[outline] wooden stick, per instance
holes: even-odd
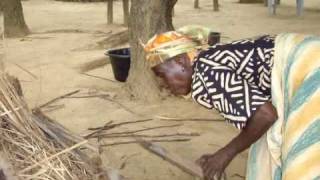
[[[200,134],[198,133],[176,133],[174,134],[170,134],[154,135],[149,135],[133,134],[117,135],[115,135],[103,136],[104,137],[100,136],[100,137],[105,138],[124,138],[131,137],[135,138],[133,137],[146,138],[151,138],[168,137],[185,136],[200,136]]]
[[[34,79],[38,79],[38,77],[34,74],[32,73],[28,70],[20,65],[16,63],[12,63],[15,65],[20,68],[20,69],[24,71],[34,78]]]
[[[88,133],[84,135],[82,135],[82,137],[87,139],[88,138],[95,134],[96,134],[104,130],[103,128],[99,129],[97,131]],[[103,127],[107,126],[113,122],[114,121],[110,121],[106,123]]]
[[[101,97],[101,98],[112,102],[118,105],[125,110],[133,114],[135,114],[139,116],[144,116],[140,114],[133,111],[129,108],[121,103],[112,99],[108,97]]]
[[[111,95],[105,94],[99,94],[95,95],[90,95],[78,96],[74,96],[64,97],[70,99],[75,98],[73,99],[80,98],[93,98],[98,97],[99,98],[104,97],[108,97]]]
[[[84,136],[84,138],[87,138],[85,139],[92,137],[92,136],[101,132],[104,130],[106,130],[113,129],[113,128],[128,124],[136,123],[145,122],[153,120],[154,119],[145,119],[145,120],[129,121],[116,124],[111,125],[109,124],[113,122],[111,121],[103,126],[104,127],[88,128],[88,130],[95,130],[95,132],[90,133]]]
[[[41,111],[46,112],[50,112],[60,109],[64,108],[66,106],[63,104],[59,105],[51,106],[47,106],[44,110]]]
[[[77,90],[73,91],[69,93],[62,95],[51,100],[37,107],[39,108],[40,108],[40,109],[49,105],[59,100],[64,98],[75,94],[79,92],[80,92],[80,90]]]
[[[171,117],[159,116],[155,116],[155,118],[160,119],[162,121],[209,121],[224,122],[224,119],[222,118],[215,119],[203,118],[177,118]]]
[[[41,162],[36,162],[35,164],[24,169],[18,172],[18,174],[21,174],[30,170],[31,170],[36,167],[47,161],[49,161],[55,158],[60,155],[68,152],[76,148],[77,148],[82,145],[87,143],[89,141],[87,140],[80,142],[72,146],[57,153],[47,158],[40,161]]]
[[[184,118],[181,118],[177,119],[161,119],[161,121],[194,121],[201,122],[199,121],[206,122],[226,122],[222,119],[206,119],[194,118],[190,118],[182,119]]]
[[[84,75],[95,78],[105,80],[111,82],[117,83],[117,81],[110,79],[98,76],[88,74],[84,72],[80,74]]]
[[[140,143],[140,140],[135,140],[131,141],[119,142],[113,143],[109,143],[99,145],[102,147],[111,146],[121,145],[130,144]],[[184,138],[180,139],[158,139],[148,140],[151,142],[182,142],[189,141],[191,140],[187,138]]]
[[[153,143],[149,141],[141,140],[143,139],[138,139],[139,143],[142,147],[150,152],[155,154],[159,156],[170,163],[179,168],[185,172],[191,175],[198,177],[202,179],[203,178],[203,174],[201,168],[193,162],[186,159],[184,159],[177,154],[170,152],[165,149],[159,145]]]
[[[124,125],[129,124],[144,122],[150,121],[154,119],[142,119],[144,120],[129,121],[119,123],[110,125],[109,124],[107,125],[102,126],[104,127],[89,128],[87,129],[90,130],[97,130],[104,129],[108,129]]]
[[[131,131],[118,132],[106,134],[102,134],[93,136],[91,136],[91,138],[95,138],[107,136],[111,135],[132,134],[139,132],[147,131],[157,129],[168,128],[177,127],[182,125],[184,124],[177,124],[173,125],[159,126],[155,127],[147,128]]]

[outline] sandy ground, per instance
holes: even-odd
[[[115,95],[115,100],[123,104],[135,113],[130,112],[115,103],[99,98],[71,99],[64,99],[56,104],[63,104],[64,108],[47,113],[52,117],[74,132],[80,134],[85,133],[88,127],[94,127],[102,125],[111,120],[115,122],[131,121],[142,119],[141,114],[145,117],[153,117],[157,115],[188,118],[209,118],[216,119],[220,118],[215,112],[209,111],[197,105],[189,100],[172,98],[156,103],[150,104],[131,99],[123,90],[124,84],[111,82],[82,75],[78,71],[78,67],[82,64],[103,56],[104,49],[94,49],[86,50],[85,48],[100,40],[111,30],[115,31],[121,28],[122,16],[122,9],[120,1],[115,2],[115,21],[118,25],[106,26],[106,3],[74,3],[58,2],[50,0],[30,0],[23,3],[25,19],[33,34],[24,38],[6,39],[4,47],[7,70],[21,80],[26,99],[30,107],[34,107],[62,94],[78,89],[84,92],[97,92]],[[294,32],[319,34],[320,5],[318,0],[308,0],[305,5],[305,14],[301,17],[295,17],[295,7],[292,0],[282,0],[282,4],[278,10],[278,15],[273,17],[269,16],[266,8],[259,4],[239,4],[232,0],[221,0],[221,12],[215,12],[211,10],[211,0],[200,1],[201,9],[194,9],[192,0],[180,0],[175,9],[174,25],[178,27],[189,24],[198,24],[205,25],[223,34],[222,41],[226,41],[268,33]],[[193,161],[205,153],[211,153],[224,145],[239,131],[224,122],[169,122],[156,119],[150,122],[123,127],[122,130],[133,130],[141,128],[162,125],[183,124],[177,128],[170,128],[151,131],[147,134],[158,134],[182,132],[188,133],[195,132],[202,134],[188,142],[170,143],[160,143],[167,149]],[[133,180],[190,180],[194,178],[136,145],[122,145],[103,148],[102,156],[106,165],[119,169],[122,174]],[[245,152],[235,158],[226,170],[229,180],[243,179],[245,172],[247,153]],[[111,79],[113,78],[110,64],[87,73]],[[34,77],[22,70],[16,64],[33,73]],[[109,139],[104,142],[109,143],[119,141],[119,139]]]

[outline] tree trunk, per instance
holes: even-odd
[[[22,5],[20,0],[2,0],[4,20],[4,33],[6,37],[19,37],[27,35],[29,32],[29,30],[25,22],[23,14],[23,10]]]
[[[113,0],[108,0],[107,3],[107,21],[108,19],[107,23],[109,24],[113,24]]]
[[[265,1],[263,0],[241,0],[238,2],[243,3],[262,3]]]
[[[0,3],[0,14],[2,14],[3,10],[3,0],[1,0]]]
[[[137,98],[150,101],[155,100],[160,98],[160,91],[156,81],[155,82],[155,77],[145,60],[145,54],[142,45],[140,44],[140,40],[145,44],[151,37],[157,33],[165,32],[169,30],[173,30],[174,28],[172,24],[172,10],[177,0],[133,0],[131,5],[129,23],[129,35],[131,50],[131,69],[129,73],[128,84],[133,95]]]
[[[213,0],[213,11],[219,11],[219,5],[218,0]]]
[[[199,0],[194,0],[194,8],[197,9],[199,8]]]
[[[129,10],[129,0],[123,0],[123,10],[124,24],[125,25],[127,26],[128,24]]]

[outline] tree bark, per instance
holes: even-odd
[[[1,0],[0,3],[0,14],[2,14],[3,10],[3,0]]]
[[[264,3],[264,0],[241,0],[238,2],[243,3]]]
[[[145,60],[145,54],[142,45],[140,44],[140,40],[145,44],[151,37],[157,33],[165,32],[169,30],[173,30],[174,28],[172,24],[172,10],[177,0],[133,0],[131,5],[129,23],[129,35],[131,51],[131,69],[129,73],[128,84],[133,95],[137,98],[144,100],[152,101],[160,98],[160,91],[154,75]]]
[[[25,22],[24,18],[22,5],[20,0],[2,0],[3,9],[4,21],[4,33],[6,37],[19,37],[27,35],[29,32],[29,30]]]
[[[113,0],[108,0],[107,3],[107,23],[109,24],[113,24]]]
[[[123,10],[124,24],[125,25],[127,26],[128,24],[129,10],[129,0],[123,0]]]
[[[213,11],[219,11],[219,5],[218,0],[213,0]]]
[[[199,8],[199,0],[194,0],[194,8],[197,9]]]

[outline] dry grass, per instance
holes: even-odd
[[[18,95],[16,90],[10,82],[10,77],[1,71],[0,78],[0,130],[1,136],[0,141],[2,149],[14,168],[16,176],[20,179],[29,180],[27,179],[55,180],[59,179],[64,180],[73,179],[95,179],[96,177],[93,172],[87,169],[84,161],[75,152],[80,152],[79,148],[88,142],[85,140],[81,141],[77,140],[72,142],[57,141],[53,134],[49,135],[43,128],[41,129],[36,119],[40,118],[31,113],[24,101],[22,96]]]

